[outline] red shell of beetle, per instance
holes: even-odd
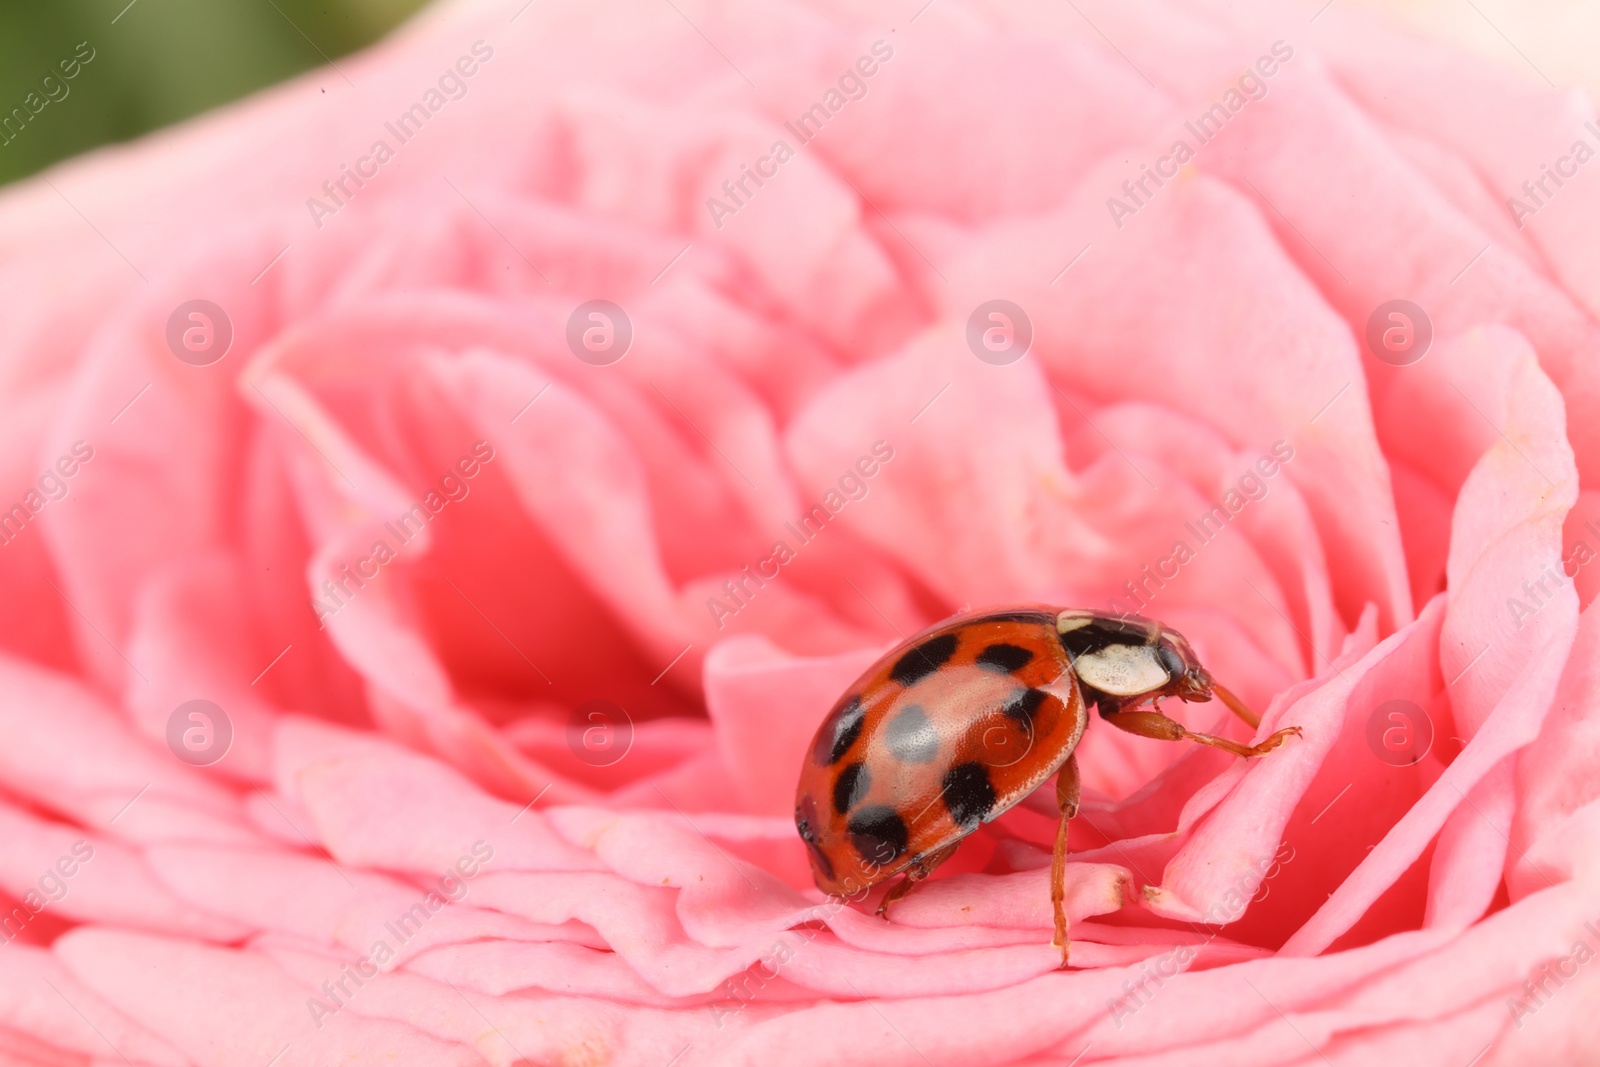
[[[883,656],[850,688],[822,723],[805,758],[796,793],[796,822],[809,851],[817,886],[830,894],[849,895],[892,877],[1012,807],[1057,770],[1075,748],[1088,722],[1085,702],[1057,631],[1055,610],[1040,608],[969,615],[932,627]]]

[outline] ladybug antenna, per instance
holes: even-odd
[[[1237,696],[1225,687],[1213,680],[1211,687],[1214,694],[1235,714],[1253,728],[1260,727],[1260,717],[1255,713]]]

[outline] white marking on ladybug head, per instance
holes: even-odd
[[[1081,628],[1094,622],[1096,617],[1095,613],[1078,610],[1066,610],[1059,614],[1056,621],[1058,633],[1065,634]]]
[[[1171,676],[1153,646],[1114,643],[1079,656],[1073,662],[1074,670],[1084,684],[1111,696],[1134,697],[1159,690],[1171,683]]]

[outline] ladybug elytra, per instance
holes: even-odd
[[[881,899],[879,915],[951,855],[964,837],[1018,803],[1054,773],[1060,814],[1050,881],[1057,945],[1066,966],[1069,939],[1063,905],[1067,827],[1078,808],[1079,776],[1074,754],[1094,705],[1103,719],[1134,734],[1165,740],[1192,740],[1247,757],[1264,755],[1301,729],[1288,726],[1252,746],[1189,730],[1159,711],[1161,697],[1203,702],[1217,697],[1253,728],[1260,720],[1207,673],[1182,635],[1153,620],[1083,611],[1032,607],[970,614],[937,625],[898,645],[864,673],[825,717],[806,755],[796,794],[796,826],[808,849],[815,882],[828,895],[849,896],[903,874]]]

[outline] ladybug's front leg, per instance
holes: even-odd
[[[1051,897],[1054,914],[1055,934],[1052,945],[1061,949],[1061,968],[1067,967],[1070,946],[1067,920],[1064,905],[1064,880],[1067,850],[1068,823],[1077,813],[1079,805],[1080,777],[1074,753],[1070,755],[1057,774],[1056,791],[1060,817],[1054,849],[1051,880]]]
[[[1302,733],[1300,726],[1291,726],[1277,731],[1256,745],[1246,745],[1218,736],[1190,731],[1174,720],[1159,712],[1151,711],[1121,711],[1103,717],[1112,724],[1123,730],[1140,736],[1169,741],[1189,740],[1227,751],[1242,757],[1258,757],[1278,747],[1290,736],[1298,736]]]

